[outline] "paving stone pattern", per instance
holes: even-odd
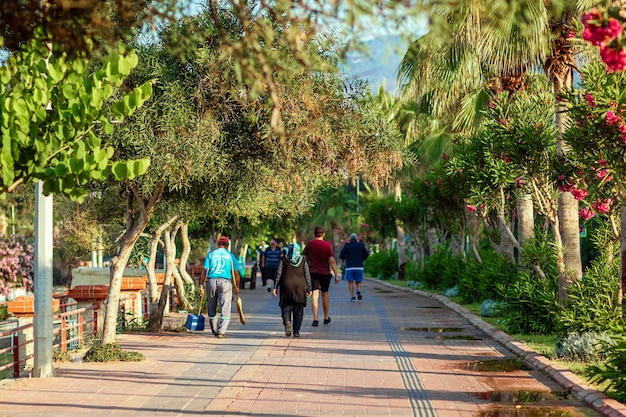
[[[332,323],[313,327],[310,306],[306,310],[300,338],[285,337],[277,299],[260,287],[241,291],[247,323],[242,326],[235,313],[226,339],[217,339],[209,331],[153,334],[127,334],[117,336],[122,348],[143,353],[147,360],[137,363],[55,363],[57,377],[44,379],[21,379],[0,385],[0,416],[257,416],[329,416],[458,417],[541,416],[556,411],[569,412],[568,416],[626,416],[626,407],[587,387],[571,372],[561,369],[444,297],[395,287],[378,280],[365,280],[362,301],[351,302],[346,282],[331,286],[330,295]],[[501,393],[504,399],[525,391],[572,393],[569,397],[556,397],[528,403],[494,400],[493,393]],[[533,368],[502,371],[476,369],[476,363],[517,358],[531,364]],[[186,315],[167,318],[183,325]]]

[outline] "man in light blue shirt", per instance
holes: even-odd
[[[208,253],[204,263],[206,281],[207,309],[211,329],[214,335],[218,338],[225,338],[230,321],[232,298],[232,293],[239,294],[239,285],[240,279],[239,264],[236,257],[232,253],[227,250],[230,243],[228,236],[221,236],[218,241],[218,248]],[[217,306],[219,301],[220,307],[219,316]]]

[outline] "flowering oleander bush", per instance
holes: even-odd
[[[33,245],[29,244],[24,237],[15,235],[8,237],[0,235],[0,294],[5,295],[9,295],[12,290],[18,289],[33,290],[34,268],[34,250]]]
[[[580,217],[586,221],[597,215],[609,216],[616,213],[626,197],[624,156],[626,149],[626,72],[607,73],[601,63],[591,62],[585,66],[581,73],[580,89],[574,89],[564,97],[571,123],[565,134],[565,138],[573,151],[568,157],[572,163],[570,167],[564,167],[557,180],[558,188],[563,191],[570,191],[581,203]]]
[[[626,70],[626,50],[624,46],[626,43],[626,37],[624,29],[626,22],[626,18],[620,14],[620,5],[616,2],[615,6],[594,8],[580,17],[584,27],[582,34],[582,38],[599,48],[601,57],[607,66],[607,71],[611,72]]]

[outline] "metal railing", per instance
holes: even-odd
[[[53,321],[60,321],[59,326],[53,329],[53,336],[59,336],[60,342],[53,344],[53,348],[60,348],[62,352],[67,352],[68,346],[82,346],[87,336],[96,337],[98,328],[98,305],[95,304],[90,307],[64,312],[53,316]],[[34,324],[30,323],[11,329],[0,332],[0,340],[9,337],[11,341],[11,346],[3,348],[0,347],[0,355],[10,352],[12,353],[13,361],[4,365],[0,365],[0,372],[13,367],[13,376],[17,378],[20,376],[20,372],[21,364],[34,357],[34,354],[20,356],[20,348],[35,342],[33,339],[19,341],[21,334],[23,339],[26,331],[33,328]],[[93,318],[88,320],[84,320],[84,313],[93,311]],[[90,329],[86,333],[85,329]]]

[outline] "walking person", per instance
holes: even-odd
[[[218,248],[208,253],[204,263],[206,282],[207,304],[207,311],[212,332],[217,338],[225,338],[228,327],[230,323],[231,308],[233,293],[239,294],[239,284],[241,277],[239,271],[240,267],[236,257],[228,249],[230,242],[228,236],[221,236],[218,240]],[[218,314],[218,302],[220,308]]]
[[[282,252],[280,248],[278,248],[276,240],[272,239],[270,242],[270,246],[265,250],[264,255],[262,261],[262,269],[264,269],[264,274],[262,278],[263,286],[267,286],[269,280],[274,281],[276,276],[277,270],[280,263],[280,259],[282,255]],[[271,292],[271,287],[268,287],[266,291]]]
[[[362,300],[362,296],[361,291],[364,274],[364,261],[369,256],[369,252],[365,245],[357,239],[357,236],[354,232],[350,237],[350,241],[344,245],[340,253],[340,259],[344,260],[343,264],[345,267],[345,278],[348,282],[348,286],[351,296],[351,301]],[[356,299],[355,296],[355,282],[356,284]]]
[[[294,243],[288,246],[286,255],[282,257],[278,268],[273,290],[274,297],[280,294],[279,303],[286,336],[291,336],[292,332],[294,337],[300,337],[300,331],[304,314],[304,309],[307,297],[311,295],[311,278],[308,264],[301,255],[300,244]]]
[[[265,270],[264,265],[264,253],[268,246],[266,242],[262,239],[261,243],[257,249],[257,266],[261,273],[262,282],[265,282],[264,279]]]
[[[335,277],[335,284],[339,284],[339,276],[337,273],[337,266],[334,257],[332,245],[323,239],[325,235],[321,226],[314,227],[314,239],[309,242],[304,249],[303,253],[309,265],[312,283],[312,307],[313,319],[312,326],[318,326],[319,297],[321,292],[323,313],[324,315],[324,324],[328,324],[332,321],[329,315],[329,300],[328,293],[332,277],[331,270]]]

